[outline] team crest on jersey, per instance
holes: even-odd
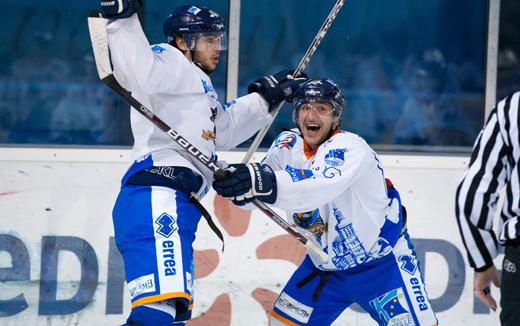
[[[295,134],[289,133],[291,134],[282,134],[276,138],[275,143],[275,147],[279,149],[285,148],[289,149],[293,147],[296,143],[297,139]]]
[[[325,163],[332,166],[340,166],[344,164],[345,160],[345,152],[347,152],[347,149],[332,149],[326,154],[325,159]]]
[[[159,227],[156,232],[161,235],[167,238],[171,236],[172,233],[178,229],[176,225],[176,222],[174,218],[170,215],[166,213],[163,213],[157,218],[155,222]]]
[[[370,305],[376,312],[379,316],[380,321],[384,322],[385,325],[393,326],[406,325],[413,325],[415,324],[407,302],[404,295],[402,288],[398,288],[389,292],[370,301]]]
[[[286,166],[286,172],[288,172],[291,177],[293,182],[296,182],[311,178],[314,178],[314,174],[311,170],[301,169],[296,169],[289,166]]]
[[[202,130],[202,134],[201,136],[204,140],[208,141],[211,140],[215,140],[216,136],[215,132],[207,130]]]

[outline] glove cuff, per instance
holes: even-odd
[[[276,177],[274,172],[270,166],[257,163],[250,163],[248,167],[251,177],[252,183],[252,187],[253,196],[264,202],[269,204],[273,204],[276,202],[277,194],[277,188]]]

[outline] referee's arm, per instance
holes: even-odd
[[[500,190],[505,185],[506,171],[507,147],[500,129],[498,109],[494,109],[484,127],[478,136],[474,146],[469,166],[456,191],[456,216],[460,233],[468,255],[469,265],[477,271],[484,271],[493,265],[493,260],[497,255],[497,238],[492,229],[493,225],[493,217],[495,212]],[[504,108],[498,104],[499,111]]]

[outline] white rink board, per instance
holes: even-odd
[[[13,279],[16,275],[20,281],[0,281],[0,325],[117,325],[123,323],[129,311],[129,296],[125,287],[121,290],[121,279],[108,272],[120,267],[109,253],[110,238],[113,234],[111,211],[119,186],[119,180],[128,166],[129,150],[58,149],[0,148],[0,279]],[[382,160],[386,176],[390,178],[400,192],[403,202],[407,206],[409,231],[418,252],[426,252],[423,264],[427,289],[435,307],[439,307],[438,317],[440,325],[499,325],[498,312],[490,312],[475,304],[472,289],[473,272],[467,266],[466,257],[454,216],[454,194],[456,186],[468,162],[468,157],[411,156],[383,156]],[[195,302],[193,318],[206,312],[221,294],[228,294],[231,306],[230,323],[221,324],[215,319],[214,325],[269,325],[263,306],[250,295],[257,287],[277,293],[296,267],[292,262],[279,259],[257,259],[255,252],[258,246],[268,239],[286,233],[259,212],[255,210],[246,233],[238,237],[225,234],[226,250],[222,255],[219,242],[202,218],[195,246],[196,250],[216,249],[220,256],[216,268],[208,275],[195,281]],[[366,314],[348,309],[333,325],[375,325]],[[240,162],[243,152],[220,153],[219,158],[231,162]],[[213,213],[214,193],[212,190],[202,203]],[[493,288],[494,299],[499,300],[499,292]],[[30,273],[25,278],[23,271]]]

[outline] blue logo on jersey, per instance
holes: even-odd
[[[159,225],[159,227],[156,232],[163,236],[167,238],[175,231],[178,229],[175,225],[176,223],[175,219],[170,215],[166,213],[164,213],[158,217],[155,222],[155,223]]]
[[[417,268],[417,266],[413,257],[409,256],[401,256],[397,259],[402,263],[400,268],[404,271],[412,275],[414,274]]]
[[[231,100],[233,101],[228,102],[223,105],[223,110],[225,111],[232,105],[236,103],[236,100]]]
[[[300,169],[296,169],[289,166],[286,166],[286,172],[288,172],[294,182],[296,182],[304,180],[310,178],[314,178],[313,172],[310,170]]]
[[[345,217],[339,208],[332,202],[333,214],[337,222],[335,228],[338,234],[338,236],[334,238],[332,245],[332,249],[335,255],[332,260],[333,264],[339,269],[344,269],[364,263],[368,257],[363,245],[359,239],[351,223],[348,223]]]
[[[274,146],[280,149],[285,148],[289,149],[293,147],[298,139],[294,133],[282,133],[275,139]]]
[[[204,92],[209,95],[212,99],[217,99],[217,96],[215,91],[212,85],[208,84],[205,80],[201,79],[201,82],[204,89]]]
[[[338,169],[334,167],[328,166],[330,167],[326,167],[322,173],[326,178],[332,178],[337,176],[341,176],[341,170]]]
[[[205,80],[201,79],[201,82],[204,89],[205,93],[208,93],[210,91],[210,87],[209,86]]]
[[[345,160],[345,153],[348,149],[332,149],[326,154],[325,159],[325,163],[329,165],[336,166],[340,166],[344,164]]]
[[[150,49],[155,53],[161,53],[167,50],[165,49],[159,45],[155,45]]]
[[[397,288],[371,301],[370,300],[370,305],[377,313],[379,315],[380,321],[384,321],[386,325],[390,320],[394,319],[397,323],[393,323],[392,325],[414,325],[413,319],[408,309],[408,305],[404,296],[402,288]]]

